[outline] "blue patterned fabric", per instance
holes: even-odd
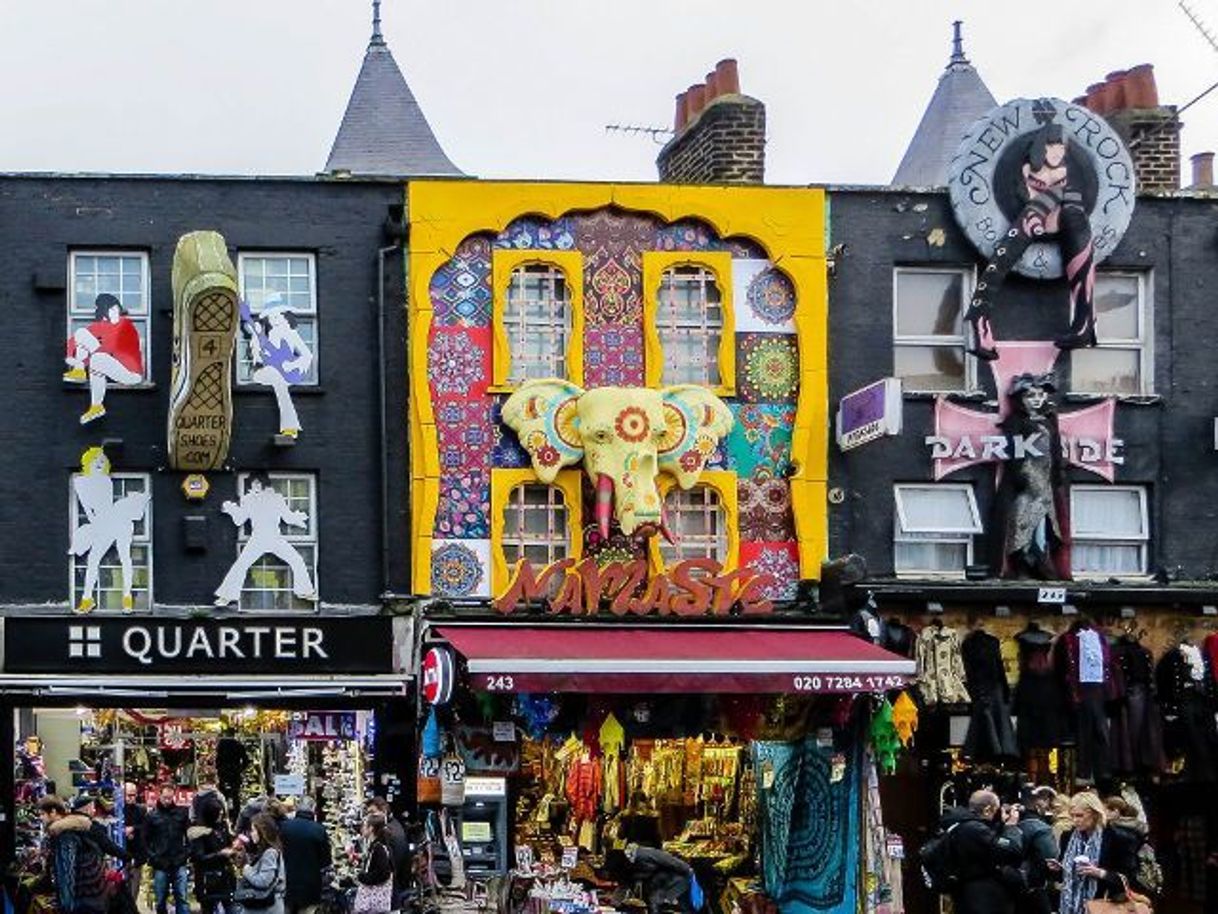
[[[758,774],[763,884],[768,895],[775,900],[782,914],[854,914],[857,908],[860,843],[860,752],[857,746],[846,751],[844,776],[835,782],[831,779],[833,748],[820,748],[811,737],[795,743],[761,742],[754,744],[754,760]]]

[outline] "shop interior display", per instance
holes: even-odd
[[[92,709],[25,711],[18,720],[55,729],[55,749],[72,749],[63,759],[49,756],[43,738],[36,732],[20,734],[15,759],[17,864],[35,865],[45,834],[35,804],[51,792],[69,800],[86,794],[98,801],[96,818],[108,827],[115,842],[124,846],[123,819],[124,784],[134,784],[140,801],[153,806],[160,786],[174,785],[178,804],[190,807],[197,791],[214,785],[224,797],[233,822],[252,799],[269,796],[283,800],[311,795],[331,838],[336,878],[352,877],[357,867],[359,834],[371,755],[372,716],[366,712],[343,712],[352,723],[340,738],[308,731],[308,718],[320,712],[294,712],[248,708],[203,710]],[[70,772],[69,783],[51,781],[46,773],[52,767]]]

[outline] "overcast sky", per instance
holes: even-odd
[[[1077,96],[1109,71],[1153,62],[1162,102],[1183,104],[1218,80],[1218,55],[1172,0],[1067,0],[1038,4],[928,0],[872,0],[866,3],[807,0],[384,0],[385,38],[447,153],[461,169],[481,177],[653,180],[657,145],[648,137],[605,133],[606,123],[671,126],[675,94],[702,77],[723,56],[738,58],[743,90],[767,103],[769,132],[767,180],[772,183],[885,183],[890,179],[949,56],[951,19],[965,20],[966,51],[999,102],[1021,95]],[[323,167],[371,32],[368,0],[0,0],[0,170],[252,174],[310,174]],[[1184,154],[1218,148],[1218,90],[1184,114]],[[1218,0],[1190,0],[1190,7],[1218,31]]]

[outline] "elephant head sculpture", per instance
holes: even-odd
[[[513,429],[530,455],[535,472],[543,482],[552,483],[560,469],[581,462],[595,489],[595,518],[602,536],[609,537],[610,516],[616,516],[623,533],[647,536],[660,532],[671,540],[663,515],[657,480],[659,471],[669,472],[684,490],[693,486],[718,442],[730,431],[734,418],[726,405],[704,387],[682,384],[661,389],[602,387],[586,391],[564,380],[547,379],[524,382],[505,403],[502,410],[503,422]]]

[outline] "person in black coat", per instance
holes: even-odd
[[[1135,880],[1137,865],[1137,838],[1125,830],[1106,827],[1107,812],[1098,795],[1092,792],[1082,792],[1071,798],[1070,814],[1074,827],[1061,836],[1061,858],[1052,868],[1061,874],[1061,914],[1085,914],[1087,901],[1095,898],[1117,900],[1126,897],[1126,883],[1135,890],[1140,889]]]
[[[982,790],[972,794],[967,809],[949,810],[943,817],[940,828],[947,833],[956,883],[951,893],[955,914],[1013,914],[1016,899],[1023,889],[1023,878],[1019,868],[1023,858],[1023,837],[1018,825],[1019,810],[1015,806],[1004,810],[994,792]]]
[[[333,865],[330,842],[325,828],[315,820],[315,803],[309,796],[299,800],[295,816],[284,821],[280,828],[280,839],[283,845],[286,871],[286,885],[285,902],[287,914],[314,914],[321,901],[325,871]]]
[[[688,863],[662,850],[629,843],[624,854],[630,880],[642,883],[643,894],[649,914],[657,914],[668,906],[675,905],[685,914],[690,914],[693,910],[690,893],[694,872]]]
[[[143,869],[147,862],[147,851],[143,839],[143,828],[147,813],[147,807],[139,802],[138,791],[135,784],[129,782],[124,785],[124,804],[123,809],[125,838],[130,860],[126,873],[127,884],[133,898],[139,900],[142,883]]]
[[[232,862],[234,852],[232,847],[233,837],[229,829],[224,805],[205,803],[199,806],[200,818],[187,832],[189,855],[193,868],[195,896],[200,903],[202,914],[211,914],[221,905],[230,906],[236,885],[236,877]]]
[[[176,914],[191,914],[187,897],[188,873],[186,866],[188,858],[187,835],[189,820],[187,808],[176,804],[176,790],[171,784],[161,786],[156,807],[147,814],[142,833],[143,839],[153,871],[156,914],[166,914],[169,893],[173,893]]]
[[[405,827],[399,818],[394,815],[391,805],[385,797],[377,796],[369,800],[366,813],[382,815],[386,821],[385,841],[389,848],[393,860],[394,876],[394,899],[396,903],[411,885],[413,863],[410,847],[410,843]]]
[[[1050,864],[1056,863],[1059,852],[1058,840],[1050,822],[1052,807],[1057,793],[1050,787],[1039,787],[1032,791],[1028,800],[1030,804],[1021,811],[1019,825],[1024,847],[1024,858],[1023,869],[1028,890],[1017,899],[1017,911],[1021,914],[1051,914],[1052,910],[1049,887],[1053,874]]]

